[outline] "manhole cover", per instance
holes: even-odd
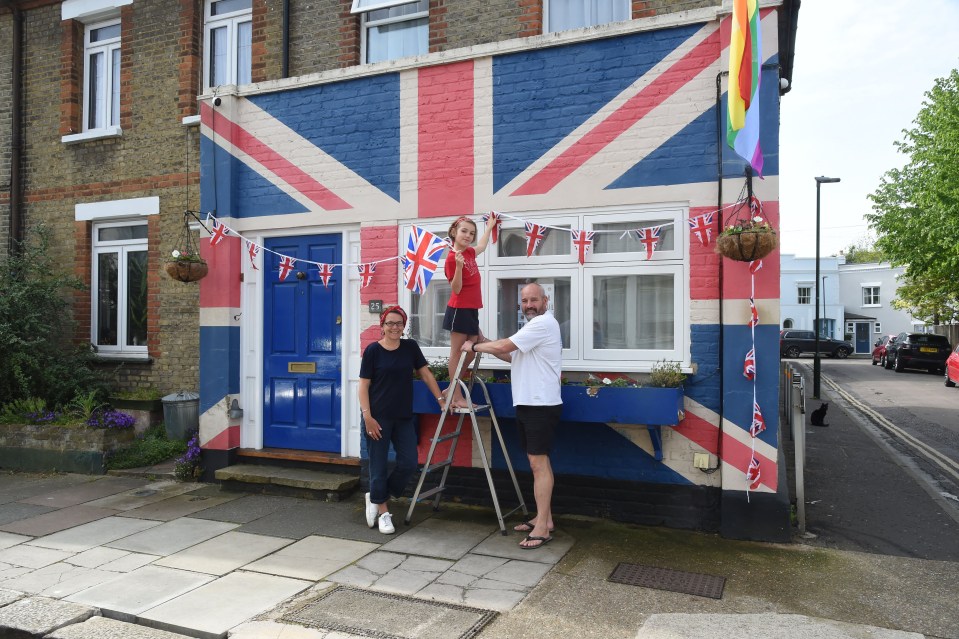
[[[357,589],[345,586],[337,586],[286,615],[283,620],[314,628],[341,632],[379,639],[468,639],[474,636],[496,616],[497,612],[458,605],[418,599],[405,596]]]
[[[700,596],[721,599],[726,578],[717,576],[628,563],[619,563],[609,577],[607,581]]]

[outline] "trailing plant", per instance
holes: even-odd
[[[129,429],[135,427],[136,419],[132,415],[113,409],[99,409],[86,422],[91,428],[121,430]]]
[[[0,423],[15,423],[38,424],[48,423],[56,421],[61,417],[58,412],[48,409],[45,399],[36,397],[29,397],[11,401],[3,405],[0,411]]]
[[[720,235],[724,236],[737,235],[748,232],[769,233],[773,233],[774,231],[771,225],[761,216],[756,216],[749,218],[740,219],[728,225],[721,231]]]
[[[187,443],[185,453],[175,461],[174,468],[174,474],[177,479],[183,481],[196,481],[201,475],[203,470],[200,464],[202,452],[198,440],[198,434],[194,434]]]
[[[107,470],[115,470],[151,466],[168,460],[184,453],[187,448],[187,443],[177,440],[171,440],[167,438],[163,424],[148,429],[142,434],[137,436],[132,445],[117,450],[111,453],[106,461]]]
[[[672,388],[681,387],[685,382],[687,375],[681,371],[680,363],[663,360],[654,364],[650,373],[650,386]]]

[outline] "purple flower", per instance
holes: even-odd
[[[133,428],[137,420],[132,415],[116,410],[110,409],[108,410],[98,411],[87,421],[87,425],[94,428],[121,430]]]

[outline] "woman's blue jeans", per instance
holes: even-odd
[[[365,434],[369,462],[370,482],[370,501],[375,504],[385,503],[390,496],[401,497],[410,480],[417,470],[417,452],[418,436],[414,417],[405,419],[391,419],[383,418],[377,420],[382,430],[380,440],[374,440]],[[388,469],[389,447],[392,441],[395,452],[395,466],[391,473]],[[365,420],[363,420],[363,429],[366,433]]]

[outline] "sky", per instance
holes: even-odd
[[[902,130],[910,128],[936,78],[943,77],[959,65],[959,0],[803,0],[799,13],[792,89],[781,100],[780,163],[781,253],[815,257],[816,176],[840,177],[841,183],[821,185],[820,220],[820,255],[834,255],[852,245],[875,239],[863,215],[872,211],[868,196],[876,190],[885,171],[905,165],[906,158],[897,151],[893,143],[903,140]]]

